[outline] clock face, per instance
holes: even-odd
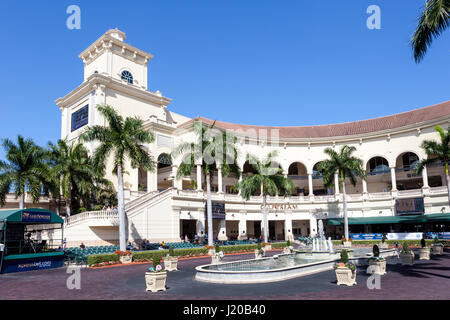
[[[132,74],[128,71],[123,71],[121,75],[121,79],[124,80],[126,80],[129,84],[133,84],[133,78]]]

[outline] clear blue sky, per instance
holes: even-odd
[[[219,120],[246,124],[287,126],[338,123],[388,115],[449,100],[450,30],[436,40],[422,63],[418,65],[413,62],[409,40],[425,0],[318,1],[232,0],[84,1],[43,0],[39,1],[0,1],[1,75],[0,80],[1,95],[0,102],[1,115],[0,138],[15,138],[19,133],[32,138],[41,145],[60,137],[60,111],[53,101],[74,89],[83,81],[83,65],[77,56],[108,29],[117,27],[127,33],[127,42],[154,55],[149,68],[149,90],[158,90],[174,100],[168,109],[190,117],[201,116]],[[73,3],[81,7],[82,30],[67,30],[66,25],[66,8]],[[381,30],[368,30],[366,8],[373,3],[381,8]]]

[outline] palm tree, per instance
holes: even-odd
[[[31,195],[33,203],[37,203],[41,195],[46,169],[44,162],[45,152],[42,148],[38,146],[30,139],[25,139],[20,134],[17,139],[17,144],[8,139],[4,139],[2,144],[6,154],[6,162],[0,160],[0,204],[2,207],[5,203],[6,194],[12,189],[19,200],[19,206],[22,210],[25,205],[25,196],[28,191]]]
[[[205,178],[207,197],[208,241],[209,246],[213,246],[213,225],[211,195],[211,177],[214,172],[220,166],[224,177],[232,173],[239,178],[240,174],[240,170],[237,164],[238,151],[235,146],[237,139],[234,135],[229,132],[219,131],[215,126],[215,121],[211,126],[207,127],[199,121],[195,121],[193,125],[197,140],[191,143],[187,142],[178,145],[171,154],[171,158],[177,158],[181,156],[184,159],[177,170],[177,178],[190,175],[196,165],[201,163],[201,169]]]
[[[450,149],[450,127],[448,127],[446,133],[440,126],[436,126],[435,129],[440,135],[440,141],[438,142],[436,141],[424,140],[421,146],[429,158],[422,160],[417,163],[415,170],[415,174],[421,174],[423,170],[427,165],[435,163],[440,163],[445,166],[445,170],[447,183],[449,202],[450,204],[450,182],[449,171]]]
[[[438,37],[444,31],[450,26],[450,0],[427,0],[423,11],[418,20],[418,24],[411,40],[414,56],[416,63],[420,62],[423,58],[431,44],[434,38]]]
[[[143,144],[154,142],[154,135],[150,132],[144,129],[143,121],[136,117],[128,117],[124,120],[122,116],[117,113],[114,108],[108,105],[98,105],[97,109],[105,118],[108,122],[109,126],[91,126],[81,135],[80,140],[83,142],[97,141],[101,143],[96,149],[93,156],[95,167],[105,167],[109,155],[113,153],[114,159],[114,166],[113,173],[117,175],[118,181],[118,200],[119,222],[119,234],[120,250],[126,251],[126,222],[124,198],[124,186],[123,177],[126,158],[130,160],[132,168],[142,167],[144,170],[153,171],[155,167],[153,159],[149,153],[144,148]]]
[[[95,172],[89,158],[87,149],[80,143],[74,143],[68,144],[66,140],[59,140],[56,145],[48,143],[50,159],[50,178],[54,185],[53,191],[57,195],[61,194],[65,198],[66,206],[66,215],[69,216],[72,214],[72,202],[74,189],[76,189],[77,193],[83,195],[90,194],[93,187],[93,183],[95,176]]]
[[[347,242],[349,238],[347,206],[346,196],[345,179],[349,178],[353,186],[356,186],[358,176],[363,180],[367,179],[362,160],[351,155],[357,149],[353,146],[343,145],[339,152],[334,151],[332,148],[327,148],[323,151],[331,158],[318,163],[318,171],[323,175],[323,182],[325,187],[330,187],[333,185],[335,173],[338,173],[338,176],[342,185],[343,193],[344,226],[345,234],[345,239]]]
[[[246,160],[250,163],[256,172],[245,177],[244,177],[239,186],[242,198],[248,200],[260,189],[263,201],[263,220],[264,242],[268,243],[268,237],[267,198],[268,195],[273,196],[277,194],[284,196],[288,196],[291,194],[295,184],[290,179],[285,177],[282,173],[282,169],[278,167],[274,167],[274,160],[277,155],[277,151],[272,151],[267,155],[265,159],[261,160],[252,155],[248,154],[247,153]]]

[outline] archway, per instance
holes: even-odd
[[[157,163],[157,189],[158,191],[162,191],[167,189],[173,186],[173,179],[171,178],[172,172],[172,161],[170,155],[166,153],[163,153],[158,156]]]
[[[416,153],[410,152],[404,152],[397,157],[396,162],[395,171],[397,190],[406,190],[419,189],[423,187],[423,179],[421,175],[416,175],[414,171],[419,160],[419,158]]]
[[[385,158],[378,156],[371,158],[367,163],[366,167],[367,181],[367,190],[369,193],[378,192],[386,192],[392,188],[390,172],[389,163]]]
[[[288,178],[290,178],[293,182],[295,186],[295,188],[293,191],[292,195],[297,196],[295,195],[299,195],[303,196],[308,195],[307,188],[308,190],[308,178],[306,166],[303,163],[299,162],[293,162],[288,168]]]

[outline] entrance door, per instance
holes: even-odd
[[[269,221],[269,239],[271,240],[275,240],[276,238],[275,225],[275,221]]]
[[[254,221],[254,232],[255,238],[257,238],[258,239],[261,235],[261,221]]]

